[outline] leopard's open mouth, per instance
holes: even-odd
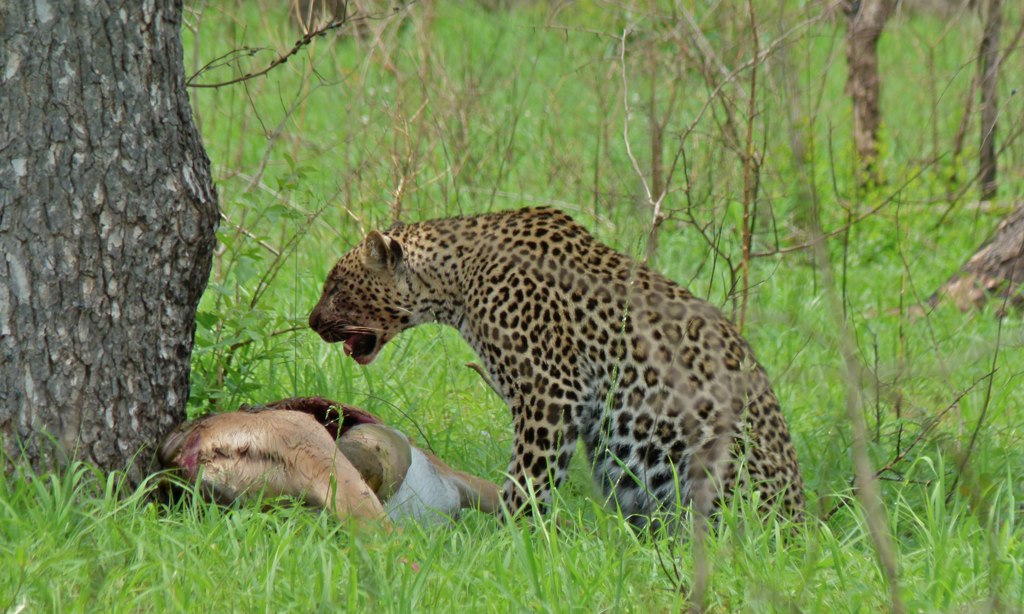
[[[358,327],[348,327],[340,333],[340,339],[344,344],[344,350],[345,354],[353,358],[358,364],[365,365],[373,361],[378,351],[378,336],[364,328]]]
[[[310,318],[311,327],[328,343],[343,343],[345,354],[351,357],[362,365],[366,365],[373,361],[380,349],[385,343],[380,329],[350,324],[343,321],[325,321],[316,316],[316,310]]]

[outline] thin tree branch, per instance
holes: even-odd
[[[319,37],[352,23],[374,19],[383,19],[385,15],[367,15],[351,16],[346,13],[339,18],[338,17],[318,28],[309,31],[296,41],[291,49],[277,57],[262,69],[248,72],[236,78],[216,83],[196,83],[195,80],[210,70],[235,62],[243,55],[254,56],[265,48],[245,48],[234,50],[215,59],[205,65],[186,80],[186,86],[192,88],[219,88],[264,76],[274,69],[286,62]],[[416,2],[411,0],[401,8],[396,7],[394,12],[406,9]]]
[[[746,132],[746,144],[743,162],[743,188],[741,248],[742,252],[741,260],[742,280],[738,329],[742,332],[744,327],[748,301],[752,233],[751,224],[751,210],[755,203],[756,195],[755,185],[759,171],[759,163],[755,156],[753,138],[757,96],[757,63],[752,68],[748,106]],[[760,47],[755,11],[752,0],[748,0],[748,7],[754,51],[754,57],[759,57]]]

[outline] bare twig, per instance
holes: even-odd
[[[816,240],[825,241],[841,234],[854,225],[874,215],[893,202],[897,196],[927,170],[940,160],[936,159],[925,164],[893,190],[893,192],[878,204],[867,211],[848,220],[846,224],[827,233],[819,228],[820,235],[805,243],[764,252],[752,252],[751,258],[760,258],[784,254],[814,248]]]
[[[392,200],[389,206],[389,216],[392,223],[399,223],[403,216],[404,199],[412,187],[415,178],[419,171],[414,169],[414,162],[415,158],[412,143],[410,121],[415,122],[430,103],[428,97],[410,117],[404,116],[400,110],[396,111],[393,121],[393,131],[395,142],[392,155],[392,162],[395,169],[397,185],[392,192]],[[400,138],[404,147],[404,152],[399,152],[398,139]]]
[[[875,478],[883,479],[885,473],[895,471],[897,465],[903,461],[918,444],[938,426],[948,413],[959,407],[959,402],[968,394],[975,389],[980,382],[990,378],[995,373],[991,371],[977,379],[969,386],[958,393],[950,403],[926,422],[912,441],[904,449],[898,449],[892,458],[875,472]],[[827,522],[840,510],[848,506],[853,499],[847,498],[840,501],[832,509],[822,516],[822,521]]]
[[[234,224],[228,217],[226,213],[222,210],[220,214],[221,219],[229,226],[237,232],[251,239],[270,253],[276,257],[280,257],[281,254],[279,250],[242,226]]]
[[[235,352],[245,347],[254,343],[254,339],[249,338],[242,340],[231,345],[226,349],[224,362],[226,367],[230,363]],[[277,330],[270,333],[266,338],[271,338],[295,332],[304,331],[308,328],[306,325],[298,325],[282,329]]]
[[[825,10],[815,17],[806,20],[794,26],[761,48],[760,52],[727,74],[724,79],[716,85],[681,136],[680,143],[684,142],[695,129],[712,103],[718,98],[724,88],[729,85],[745,71],[754,66],[762,63],[790,41],[794,37],[819,22],[829,18],[829,11]]]
[[[742,224],[742,251],[741,262],[742,280],[738,329],[742,332],[744,327],[748,298],[752,232],[751,227],[751,212],[756,196],[756,176],[759,172],[759,163],[755,156],[753,138],[757,90],[757,63],[751,69],[750,94],[748,100],[748,107],[746,131],[746,145],[743,163],[744,178]],[[754,52],[754,57],[760,57],[759,42],[755,11],[752,0],[748,0],[748,7]]]
[[[626,61],[626,46],[628,37],[631,32],[631,27],[627,27],[623,31],[620,41],[620,53],[621,75],[623,90],[623,107],[624,111],[623,128],[623,138],[627,155],[644,191],[647,204],[652,208],[652,226],[648,244],[650,244],[658,229],[663,220],[662,205],[666,192],[663,188],[660,194],[654,194],[632,150],[629,135],[629,129],[630,113],[628,96],[629,92]],[[648,260],[651,254],[647,253]]]
[[[251,71],[233,79],[215,83],[196,83],[195,80],[210,70],[236,62],[240,57],[253,56],[266,49],[247,47],[231,51],[209,62],[186,80],[186,86],[193,88],[218,88],[254,79],[265,75],[286,62],[319,37],[352,23],[383,18],[383,15],[366,15],[352,16],[345,14],[332,20],[317,28],[309,31],[296,41],[291,49],[277,57],[262,69]],[[403,7],[411,6],[416,0],[412,0]],[[401,10],[396,7],[395,11]]]
[[[259,279],[250,302],[250,307],[255,308],[262,296],[269,288],[272,281],[280,271],[284,264],[286,256],[299,245],[308,230],[323,213],[327,208],[330,201],[325,201],[324,204],[306,218],[301,229],[290,237],[285,244],[280,254],[275,257]]]
[[[301,107],[312,94],[311,89],[297,95],[293,100],[274,129],[267,135],[263,154],[255,172],[241,192],[248,194],[253,191],[260,183],[270,159],[276,143],[283,133],[285,128],[291,120],[296,111]],[[307,82],[309,75],[312,71],[312,66],[302,77],[303,86]]]
[[[217,361],[217,366],[216,379],[218,386],[223,387],[225,378],[230,368],[236,353],[241,349],[254,343],[256,339],[248,338],[232,344],[225,349],[221,360]],[[307,330],[307,326],[303,325],[298,325],[274,331],[261,340],[264,340],[291,333]]]
[[[709,276],[708,295],[711,290],[711,281],[715,276],[715,270],[719,260],[723,261],[732,275],[735,269],[729,256],[721,247],[721,226],[718,231],[712,228],[712,237],[707,234],[707,226],[713,225],[713,221],[702,225],[696,218],[694,211],[696,207],[692,194],[692,184],[690,179],[689,162],[684,148],[680,148],[681,158],[685,180],[684,193],[686,200],[686,215],[690,223],[700,234],[711,250],[712,260],[712,272]]]
[[[734,70],[732,74],[719,58],[691,12],[680,2],[675,7],[686,23],[691,33],[691,37],[703,57],[713,65],[722,78],[721,84],[731,83],[736,75]],[[736,93],[741,96],[745,94],[741,87],[737,86]],[[755,46],[755,62],[757,62],[758,51]]]

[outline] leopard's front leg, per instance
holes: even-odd
[[[572,422],[572,404],[564,401],[544,400],[534,397],[512,406],[515,434],[513,452],[503,493],[504,501],[510,513],[517,514],[527,508],[531,491],[543,511],[551,501],[552,489],[558,487],[565,478],[572,455],[576,448],[576,429]]]
[[[503,491],[504,503],[511,514],[521,513],[529,502],[531,493],[542,509],[551,503],[552,490],[560,485],[566,476],[569,464],[576,447],[577,430],[574,412],[578,412],[584,395],[571,333],[555,317],[545,329],[518,334],[501,344],[474,344],[493,379],[492,386],[509,406],[514,424],[513,450]],[[554,353],[557,359],[539,357]]]

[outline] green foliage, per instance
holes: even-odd
[[[508,410],[466,363],[476,359],[454,331],[428,325],[403,333],[366,369],[304,327],[333,261],[372,228],[386,227],[397,204],[406,221],[541,203],[562,207],[616,248],[644,257],[653,216],[642,183],[666,188],[654,266],[735,315],[742,304],[741,237],[750,68],[730,74],[753,55],[749,19],[738,3],[516,4],[499,10],[459,2],[416,4],[393,21],[370,20],[365,31],[321,38],[265,77],[222,88],[190,90],[216,176],[224,217],[211,281],[197,316],[190,415],[291,396],[320,395],[366,407],[458,467],[500,482],[512,443]],[[1020,522],[1024,458],[1019,415],[1024,339],[1020,316],[997,320],[998,304],[969,315],[945,304],[920,316],[910,313],[971,254],[1024,190],[1021,98],[1010,93],[1024,54],[1013,49],[1004,63],[1000,202],[972,203],[976,137],[952,148],[970,90],[980,24],[975,16],[897,15],[882,38],[883,126],[880,187],[858,185],[846,95],[842,22],[818,16],[816,3],[756,2],[761,50],[752,140],[759,161],[747,310],[744,332],[770,373],[792,429],[812,502],[807,526],[760,525],[743,506],[729,510],[707,544],[711,573],[707,602],[712,611],[869,611],[888,607],[887,586],[858,503],[851,501],[850,427],[844,410],[847,394],[860,394],[875,467],[884,467],[883,498],[897,549],[902,599],[911,611],[975,611],[1024,603],[1024,534]],[[453,528],[370,534],[298,508],[219,508],[189,498],[164,508],[79,465],[56,477],[6,477],[0,490],[0,608],[13,611],[224,611],[679,610],[694,572],[691,541],[637,535],[599,502],[580,453],[551,516],[506,524],[475,514]],[[186,14],[186,70],[190,73],[237,47],[269,48],[196,78],[212,84],[264,66],[298,38],[283,2],[193,2]],[[813,220],[820,218],[847,325],[858,352],[859,372],[845,373],[825,285],[806,245]],[[680,6],[693,12],[704,41],[680,21]],[[626,29],[625,82],[620,58]]]
[[[622,518],[593,506],[588,512],[569,512],[558,501],[546,519],[506,523],[474,512],[456,526],[428,530],[415,526],[391,533],[365,531],[294,506],[220,508],[188,494],[168,507],[148,500],[152,485],[126,493],[115,474],[105,476],[76,464],[59,476],[19,476],[0,481],[0,605],[8,611],[322,611],[496,610],[591,611],[609,608],[622,611],[675,610],[685,606],[685,594],[692,571],[692,542],[661,535],[636,535]],[[861,514],[855,503],[824,523],[814,520],[800,527],[758,523],[753,513],[740,504],[727,510],[706,544],[712,572],[708,603],[712,611],[856,611],[885,608],[885,585]],[[901,545],[900,565],[907,607],[916,611],[985,610],[995,595],[1006,606],[1022,599],[1019,501],[1007,480],[993,492],[989,516],[984,519],[963,503],[945,504],[942,469],[924,468],[936,480],[922,489],[923,501],[912,503],[897,492],[890,505],[890,527]],[[682,576],[682,586],[669,579]]]

